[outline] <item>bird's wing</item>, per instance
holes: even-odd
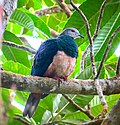
[[[34,62],[32,68],[31,75],[36,76],[43,76],[45,72],[51,63],[52,63],[53,59],[53,58],[56,54],[58,50],[57,41],[59,39],[50,39],[41,44],[40,48],[38,50],[34,58]]]

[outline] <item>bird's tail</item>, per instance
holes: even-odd
[[[41,99],[47,96],[47,94],[33,93],[32,92],[29,96],[27,101],[25,107],[23,114],[24,117],[27,116],[30,118],[31,118],[35,111],[40,100]]]

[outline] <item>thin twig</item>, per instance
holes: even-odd
[[[98,78],[100,74],[102,67],[107,55],[110,48],[113,40],[118,33],[119,31],[120,33],[120,26],[118,26],[118,27],[113,33],[110,38],[108,42],[108,44],[104,53],[103,57],[99,66],[98,72],[95,78]]]
[[[90,46],[88,44],[88,46],[84,52],[82,56],[80,67],[80,72],[84,71],[84,62],[88,52],[90,48],[89,49]]]
[[[71,104],[79,110],[87,115],[91,120],[94,119],[94,116],[87,110],[81,107],[77,104],[68,96],[64,94],[62,94]]]
[[[103,120],[103,118],[99,119],[96,119],[88,121],[84,123],[79,124],[81,125],[101,125],[101,124]]]
[[[118,62],[116,72],[116,76],[120,76],[120,57],[119,55]]]
[[[2,45],[5,45],[17,48],[27,51],[33,54],[37,53],[36,52],[36,50],[34,50],[25,46],[16,44],[11,42],[5,41],[4,42],[3,40]]]
[[[100,12],[97,22],[95,31],[93,37],[93,42],[95,40],[97,36],[100,29],[100,25],[101,23],[104,10],[105,6],[107,2],[107,0],[104,0],[100,8]]]

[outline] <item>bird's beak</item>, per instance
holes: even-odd
[[[84,38],[84,36],[80,34],[79,33],[79,37]]]

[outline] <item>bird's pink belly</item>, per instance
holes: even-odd
[[[56,78],[63,78],[67,77],[66,78],[73,72],[76,61],[76,58],[71,58],[73,57],[68,56],[62,51],[58,51],[56,55],[54,56],[53,61],[48,68],[44,75],[45,76],[54,78],[58,79]]]

